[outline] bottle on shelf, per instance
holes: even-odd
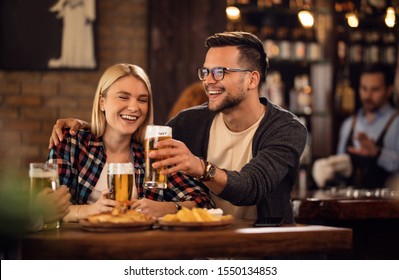
[[[299,113],[307,115],[310,115],[312,112],[312,89],[309,82],[309,75],[305,74],[301,76],[301,87],[298,97],[298,107]]]
[[[380,45],[379,47],[380,33],[376,30],[372,30],[374,31],[365,32],[365,36],[366,44],[365,49],[363,55],[363,63],[367,64],[380,62]]]
[[[348,58],[350,63],[361,63],[363,59],[363,47],[362,42],[363,36],[361,31],[359,30],[354,30],[353,32],[349,33],[349,42],[350,40],[349,54]]]
[[[277,29],[277,41],[279,48],[279,58],[283,60],[290,60],[292,56],[291,53],[291,43],[289,39],[289,31],[288,27],[286,27],[282,26]]]
[[[382,52],[382,62],[386,64],[393,65],[396,63],[397,55],[397,44],[395,36],[396,35],[392,32],[388,32],[390,33],[382,34],[383,38],[384,46]]]
[[[274,28],[268,25],[263,25],[261,29],[261,36],[263,39],[263,43],[265,50],[267,54],[270,59],[275,58],[279,56],[279,47],[275,37]]]
[[[312,89],[309,83],[309,77],[306,73],[302,75],[299,75],[294,78],[294,87],[290,91],[290,96],[289,100],[290,100],[289,108],[291,112],[299,114],[308,115],[312,114]]]
[[[315,36],[315,31],[312,29],[308,29],[304,32],[306,32],[306,56],[306,60],[310,62],[313,62],[321,60],[322,56],[321,51],[321,47]]]
[[[304,38],[304,29],[300,27],[299,27],[292,29],[292,36],[293,40],[292,45],[291,58],[293,61],[304,60],[306,55],[306,46]]]
[[[277,71],[269,72],[266,78],[266,82],[262,87],[262,96],[266,96],[270,101],[277,105],[284,108],[286,107],[284,97],[284,84],[281,78],[281,74]]]
[[[338,114],[345,115],[351,115],[355,110],[356,105],[355,94],[355,90],[351,87],[349,77],[349,71],[347,67],[339,74],[336,86],[335,97],[334,95],[335,101],[335,110]]]

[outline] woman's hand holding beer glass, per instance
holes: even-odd
[[[82,218],[92,215],[106,212],[110,212],[112,211],[114,207],[118,205],[118,202],[114,200],[109,198],[109,193],[110,193],[109,189],[106,189],[101,192],[101,196],[100,197],[94,204],[88,205],[82,205],[82,208],[79,213],[81,213],[78,215]]]
[[[134,169],[132,163],[108,163],[108,171],[107,176],[109,192],[109,197],[114,200],[118,202],[124,203],[130,206],[133,192],[134,184]]]

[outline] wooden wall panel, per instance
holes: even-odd
[[[167,116],[174,103],[183,89],[193,82],[198,80],[196,73],[196,68],[201,67],[205,56],[206,50],[204,46],[204,39],[216,32],[221,32],[225,31],[226,23],[226,18],[225,14],[226,0],[149,0],[149,30],[150,34],[149,39],[149,73],[153,88],[155,113],[154,114],[156,124],[164,124],[167,120]]]

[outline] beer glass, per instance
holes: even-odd
[[[30,202],[32,207],[35,207],[35,202],[37,194],[45,188],[49,188],[55,191],[59,186],[58,165],[55,163],[30,163],[29,167],[30,187]],[[43,225],[43,229],[58,229],[60,226],[60,220],[55,222],[46,224]]]
[[[127,202],[131,200],[134,182],[134,171],[132,163],[109,163],[107,173],[108,187],[110,190],[110,198],[115,200],[119,202]]]
[[[168,126],[148,125],[146,129],[144,146],[145,148],[145,172],[144,187],[149,188],[156,188],[167,189],[167,176],[160,174],[161,169],[156,169],[152,167],[152,163],[156,161],[156,159],[151,159],[148,155],[152,150],[156,150],[153,146],[158,142],[167,139],[172,139],[172,128]]]

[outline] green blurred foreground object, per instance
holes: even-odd
[[[36,209],[30,209],[29,198],[29,183],[17,178],[23,178],[12,172],[4,172],[5,176],[0,177],[0,234],[3,236],[15,236],[27,231],[30,226],[30,214]]]

